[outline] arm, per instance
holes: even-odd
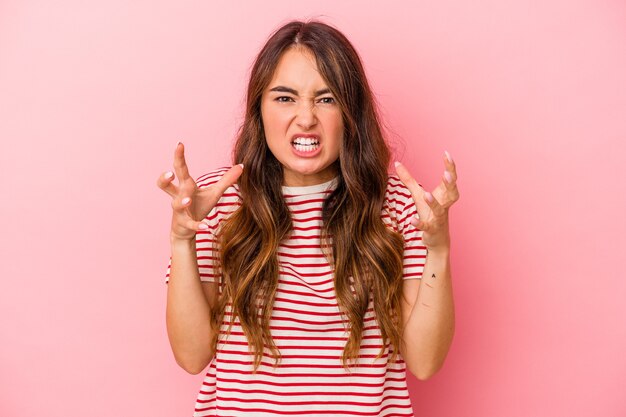
[[[402,318],[403,334],[403,342],[400,350],[409,370],[420,380],[427,380],[440,369],[447,355],[454,335],[455,319],[450,264],[450,243],[448,209],[460,198],[456,182],[457,178],[456,167],[447,151],[444,160],[446,168],[441,182],[432,193],[426,192],[400,163],[396,163],[396,170],[402,181],[410,191],[418,215],[410,223],[422,232],[422,243],[428,249],[421,280],[407,279],[403,284]]]
[[[189,174],[184,157],[184,145],[179,142],[175,150],[174,167],[179,180],[178,186],[172,183],[174,176],[172,172],[164,173],[157,181],[157,185],[171,196],[173,213],[170,237],[171,249],[171,263],[168,284],[166,314],[166,326],[171,347],[177,363],[188,372],[195,374],[199,373],[206,367],[213,357],[214,353],[211,343],[214,334],[211,325],[211,308],[217,300],[218,290],[217,282],[202,283],[198,264],[196,235],[199,230],[209,230],[209,225],[203,222],[229,186],[235,183],[242,172],[244,165],[235,165],[223,174],[219,180],[200,188]]]
[[[198,374],[207,366],[214,354],[213,348],[210,344],[213,334],[210,322],[210,310],[217,297],[217,283],[201,283],[198,269],[195,240],[172,240],[171,244],[172,256],[167,294],[166,323],[169,341],[177,363],[189,373]]]
[[[400,350],[410,372],[421,380],[426,380],[436,373],[442,366],[450,347],[453,338],[455,325],[454,307],[449,256],[449,251],[429,251],[421,279],[408,279],[404,281],[402,310],[403,322],[403,345]]]

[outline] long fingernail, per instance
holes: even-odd
[[[447,152],[449,151],[444,151],[445,153],[445,155],[447,159],[450,163],[453,163],[453,161],[449,153]]]
[[[452,178],[450,172],[446,170],[444,173],[444,178],[448,184],[452,182]]]
[[[173,175],[174,174],[170,171],[168,172],[166,172],[164,176],[167,179],[171,178]]]
[[[431,193],[429,192],[425,192],[425,197],[428,202],[433,202],[433,197]]]
[[[189,204],[190,198],[187,197],[185,198],[180,202],[184,205],[186,205],[188,202]]]

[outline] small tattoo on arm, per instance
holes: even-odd
[[[430,282],[425,282],[425,285],[431,288],[435,288],[433,286],[428,283]],[[434,273],[433,273],[431,277],[431,278],[435,279],[436,277]]]

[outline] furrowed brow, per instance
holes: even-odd
[[[298,96],[298,92],[295,90],[291,88],[283,86],[277,86],[272,88],[268,91],[273,92],[283,92],[292,94],[296,96]]]
[[[268,91],[275,92],[283,92],[292,94],[296,96],[299,96],[298,92],[295,90],[291,88],[284,86],[277,86],[272,88]],[[317,90],[315,93],[315,97],[328,93],[332,93],[331,92],[329,88],[324,88],[326,89]]]
[[[331,92],[329,88],[324,88],[326,89],[317,90],[315,93],[315,95],[316,97],[327,93],[331,93]]]

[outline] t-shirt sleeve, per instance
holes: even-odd
[[[391,217],[393,218],[396,229],[402,236],[404,240],[403,269],[403,279],[420,279],[424,268],[427,252],[426,248],[423,244],[422,237],[423,231],[418,229],[410,223],[414,217],[418,217],[416,207],[410,192],[408,188],[403,184],[397,176],[391,176],[389,182],[389,186],[388,190],[389,200],[394,202],[390,205]]]
[[[219,276],[215,268],[216,257],[215,246],[215,236],[220,223],[224,218],[238,207],[239,198],[237,186],[232,186],[227,189],[213,209],[209,212],[204,221],[209,226],[208,230],[199,230],[196,234],[196,251],[199,275],[201,282],[219,282]],[[211,172],[198,178],[196,182],[199,188],[204,188],[218,181],[221,177],[230,167],[226,167]],[[171,270],[171,257],[170,255],[166,271],[165,282],[168,284]]]

